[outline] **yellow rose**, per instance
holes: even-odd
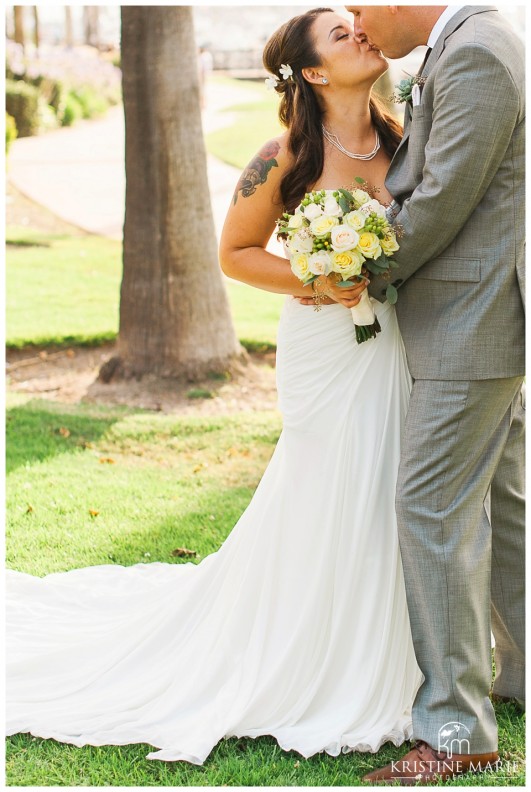
[[[388,256],[392,255],[395,251],[399,250],[399,246],[397,242],[395,233],[393,231],[389,231],[380,242],[381,247],[385,255]]]
[[[316,237],[326,236],[331,230],[335,226],[339,224],[339,218],[325,215],[321,215],[310,222],[310,230]]]
[[[348,225],[356,231],[360,231],[363,227],[367,219],[367,215],[363,211],[359,210],[355,210],[343,216],[343,223]]]
[[[332,271],[339,273],[342,276],[343,280],[347,280],[351,276],[360,274],[364,260],[363,256],[356,250],[349,250],[351,251],[338,252],[332,253]]]
[[[298,253],[290,257],[291,269],[298,279],[304,282],[313,276],[313,275],[309,268],[309,256],[305,253]]]
[[[380,241],[377,235],[371,232],[364,232],[360,234],[357,250],[360,251],[365,258],[376,259],[382,254],[382,248],[380,244]]]

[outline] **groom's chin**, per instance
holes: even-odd
[[[419,44],[412,44],[405,42],[404,43],[397,41],[390,44],[388,49],[382,49],[381,52],[384,57],[390,59],[397,59],[404,58],[416,49]]]

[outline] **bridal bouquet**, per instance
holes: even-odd
[[[350,278],[363,279],[361,272],[363,267],[375,274],[388,275],[391,268],[397,266],[392,257],[394,252],[399,249],[395,232],[386,220],[386,207],[368,193],[366,183],[360,178],[356,182],[366,188],[324,190],[307,193],[293,214],[284,213],[277,223],[277,235],[284,240],[293,273],[306,285],[313,283],[319,276],[333,273],[338,286],[344,288],[355,286]],[[374,337],[381,329],[368,293],[365,289],[360,302],[351,310],[358,344]],[[398,294],[396,288],[389,282],[386,291],[386,299],[393,304],[397,301]],[[315,310],[319,310],[320,306],[317,300]]]

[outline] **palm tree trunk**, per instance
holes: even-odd
[[[65,6],[65,46],[68,48],[72,48],[74,43],[73,33],[72,6]]]
[[[98,47],[99,45],[99,6],[83,6],[83,13],[84,43],[91,46]]]
[[[25,47],[25,35],[24,18],[25,6],[14,6],[14,38],[15,42],[21,45],[24,50]]]
[[[201,123],[198,76],[191,7],[122,6],[122,61],[124,105],[126,126],[126,208],[124,228],[124,268],[121,290],[118,356],[106,370],[127,376],[140,376],[148,372],[167,377],[184,375],[193,381],[209,372],[227,370],[234,359],[245,355],[236,338],[217,256],[217,247],[206,170],[206,156]]]
[[[34,43],[38,52],[40,43],[40,36],[39,19],[38,6],[32,6],[33,14],[34,26],[33,33]]]

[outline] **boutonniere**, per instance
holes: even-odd
[[[390,98],[390,100],[396,103],[402,103],[407,102],[412,103],[413,86],[418,84],[419,88],[423,87],[426,81],[426,77],[413,76],[409,76],[406,78],[401,80],[395,87],[395,93]]]

